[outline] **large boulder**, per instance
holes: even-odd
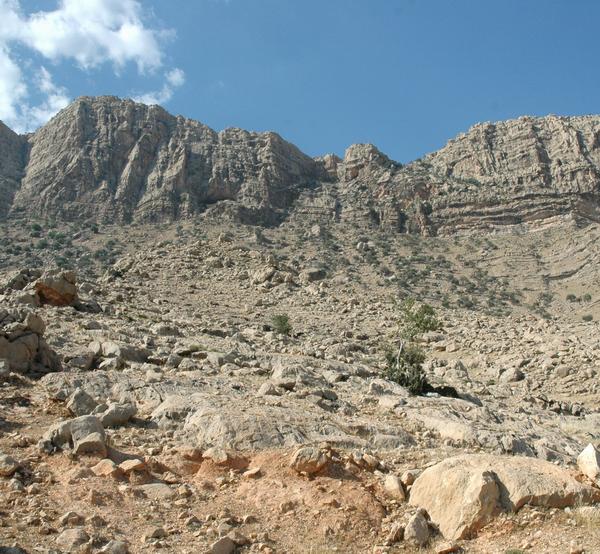
[[[51,270],[44,273],[33,285],[34,288],[40,300],[41,304],[48,304],[56,306],[65,306],[72,305],[77,299],[76,274],[72,271]]]
[[[61,370],[62,366],[58,356],[44,340],[45,325],[42,319],[32,311],[26,308],[6,310],[0,308],[0,360],[4,360],[10,371],[25,373],[34,371],[42,373]]]
[[[427,469],[417,478],[411,488],[410,503],[425,509],[446,539],[462,539],[471,537],[501,511],[514,512],[526,504],[551,508],[561,508],[600,500],[600,491],[578,482],[570,472],[546,461],[532,458],[478,454],[453,457]]]
[[[92,415],[86,415],[59,423],[51,427],[44,435],[39,444],[40,449],[47,452],[51,452],[58,449],[72,448],[75,454],[91,454],[105,457],[107,452],[105,443],[106,439],[104,429],[100,420],[96,417]]]

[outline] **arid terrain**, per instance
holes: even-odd
[[[0,136],[0,552],[355,553],[600,553],[600,429],[599,256],[600,118],[530,118],[477,126],[439,151],[403,167],[368,145],[353,145],[343,157],[310,158],[273,133],[219,132],[159,109],[105,97],[78,99],[33,135],[19,136],[3,126]],[[416,395],[387,377],[386,350],[397,345],[404,299],[433,306],[440,328],[417,334],[430,391]]]

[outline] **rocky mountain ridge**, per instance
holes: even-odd
[[[2,124],[0,130],[0,217],[21,215],[67,220],[94,220],[106,222],[166,222],[198,216],[215,216],[253,225],[273,226],[288,218],[321,221],[345,221],[356,225],[426,235],[441,235],[554,221],[558,217],[597,221],[599,217],[600,163],[600,116],[524,118],[504,122],[479,124],[452,140],[444,148],[406,166],[393,161],[372,145],[351,145],[342,159],[331,154],[314,160],[273,132],[257,133],[232,128],[217,132],[198,122],[170,114],[158,106],[149,106],[113,97],[81,97],[35,133],[20,137]]]

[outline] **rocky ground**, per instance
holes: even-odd
[[[373,552],[590,553],[600,551],[598,474],[600,457],[589,443],[598,444],[600,345],[597,338],[598,227],[579,228],[569,221],[524,233],[440,238],[374,233],[366,237],[355,229],[290,221],[275,230],[196,224],[127,227],[57,226],[46,221],[16,220],[0,227],[6,246],[0,254],[0,482],[0,552],[155,552]],[[383,377],[385,347],[393,341],[399,313],[398,300],[408,297],[433,304],[444,328],[421,336],[429,381],[435,386],[454,387],[458,396],[414,395]],[[288,315],[293,332],[288,337],[273,329],[273,315]]]

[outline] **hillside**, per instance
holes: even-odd
[[[438,151],[403,167],[370,145],[350,145],[343,159],[328,155],[313,160],[275,134],[228,129],[220,132],[154,107],[102,96],[79,99],[33,135],[21,136],[0,125],[0,456],[0,553],[61,552],[131,554],[159,551],[194,554],[366,553],[581,554],[600,551],[600,400],[600,293],[600,227],[597,222],[598,117],[532,118],[476,126]],[[422,314],[433,313],[434,325],[424,329]]]

